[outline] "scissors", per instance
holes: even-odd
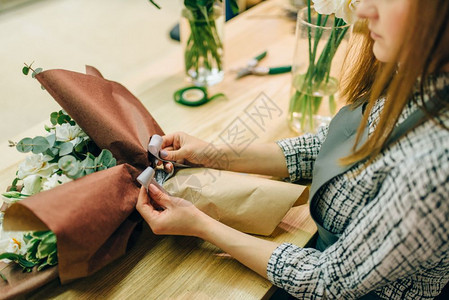
[[[239,79],[243,77],[251,74],[256,75],[269,75],[280,74],[290,72],[292,68],[291,65],[275,67],[257,67],[258,63],[267,55],[267,51],[265,51],[248,61],[246,67],[240,68],[237,72],[236,80],[237,79]]]
[[[154,134],[151,138],[149,143],[147,149],[150,155],[150,165],[136,178],[139,183],[147,189],[151,183],[152,184],[156,185],[160,190],[167,194],[169,194],[165,190],[155,179],[157,165],[159,161],[172,163],[174,166],[188,168],[190,166],[163,159],[158,155],[161,149],[163,140],[161,136]],[[172,170],[165,179],[167,179],[173,175],[174,169]]]

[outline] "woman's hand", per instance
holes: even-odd
[[[214,244],[250,268],[257,272],[262,276],[267,277],[266,270],[268,261],[272,253],[278,244],[251,236],[245,234],[229,227],[219,222],[208,216],[195,207],[192,203],[180,198],[169,196],[158,189],[155,185],[151,184],[149,188],[150,199],[144,187],[141,188],[136,207],[138,211],[149,225],[154,233],[160,235],[175,235],[196,236]]]
[[[223,144],[221,145],[212,145],[204,141],[182,132],[178,132],[163,136],[162,149],[159,156],[163,159],[198,167],[205,167],[230,171],[250,173],[281,177],[289,177],[284,154],[279,146],[275,142],[264,144],[253,144],[244,146]],[[164,163],[165,170],[170,173],[173,169],[172,163]]]
[[[149,190],[151,199],[149,198],[145,188],[141,187],[136,208],[155,234],[197,236],[200,234],[201,226],[201,220],[209,217],[196,208],[192,203],[181,198],[173,197],[164,193],[154,185],[150,183]]]
[[[183,132],[177,132],[163,136],[162,149],[160,153],[160,157],[166,160],[174,161],[178,163],[201,167],[207,167],[208,163],[205,153],[208,143],[202,140],[189,135]],[[170,163],[166,163],[165,168],[167,172],[171,171],[174,166]]]

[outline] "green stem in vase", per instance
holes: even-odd
[[[186,9],[183,13],[189,24],[190,28],[190,34],[186,44],[185,53],[184,52],[186,70],[190,76],[197,78],[201,72],[203,67],[206,71],[211,71],[215,68],[222,71],[222,51],[223,47],[222,42],[218,33],[216,22],[216,17],[221,15],[221,11],[214,7],[214,1],[208,0],[199,2],[191,0],[184,0]]]
[[[317,14],[314,20],[312,18],[311,1],[307,0],[307,10],[304,15],[311,26],[307,26],[309,62],[306,72],[303,74],[298,74],[293,78],[294,93],[290,100],[290,117],[292,120],[296,119],[303,132],[307,125],[311,131],[315,130],[314,125],[315,119],[314,115],[318,115],[322,101],[324,96],[329,97],[329,108],[331,115],[335,114],[336,106],[335,99],[333,94],[336,90],[338,85],[335,79],[330,76],[330,72],[332,61],[349,27],[341,18],[335,18],[321,53],[317,50],[322,38],[327,36],[324,33],[330,15],[325,15]]]

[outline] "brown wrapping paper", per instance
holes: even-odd
[[[62,283],[91,274],[125,253],[127,243],[139,218],[136,214],[135,207],[139,189],[135,179],[143,169],[149,165],[147,146],[150,137],[154,134],[163,135],[163,131],[138,99],[120,84],[104,79],[98,70],[88,66],[85,74],[62,70],[51,70],[40,73],[36,77],[39,81],[61,106],[95,142],[99,147],[110,150],[120,165],[110,169],[91,174],[48,191],[40,193],[11,206],[5,214],[4,227],[8,230],[39,230],[48,228],[55,232],[58,242],[59,276]],[[282,183],[260,178],[258,180],[233,173],[222,172],[216,182],[207,181],[205,176],[200,180],[202,193],[201,200],[197,203],[191,198],[194,203],[213,217],[243,231],[260,234],[269,234],[294,202],[302,202],[301,187],[295,186],[295,191],[289,189]],[[0,284],[0,294],[6,291],[13,297],[40,286],[55,276],[40,276],[40,280],[28,281],[30,277],[24,276],[20,280],[27,280],[27,284],[12,281]],[[175,195],[188,197],[189,189],[178,188]],[[287,200],[281,205],[281,191],[288,195]],[[184,170],[172,179],[182,180],[182,172],[195,172]],[[255,203],[258,209],[250,209]],[[238,186],[232,194],[228,192]],[[270,225],[261,227],[262,222]],[[258,203],[256,199],[266,199]]]
[[[36,77],[45,88],[62,107],[100,148],[110,150],[119,163],[128,163],[137,168],[143,169],[148,166],[147,146],[152,134],[164,135],[159,126],[139,100],[124,87],[118,83],[104,79],[98,70],[88,65],[84,74],[63,70],[50,70],[40,73]]]
[[[137,170],[127,164],[123,164],[112,168],[86,176],[77,180],[37,194],[30,198],[10,207],[5,215],[4,224],[5,230],[52,230],[57,236],[59,275],[62,282],[85,276],[94,272],[125,253],[128,240],[139,219],[129,217],[135,208],[139,188],[133,177]]]
[[[95,173],[45,192],[40,193],[13,205],[6,212],[4,222],[4,230],[34,230],[51,229],[57,236],[59,275],[62,283],[91,274],[125,253],[126,246],[133,230],[140,218],[136,217],[135,208],[139,188],[135,179],[148,164],[147,144],[153,134],[163,135],[162,130],[138,99],[120,84],[104,79],[94,67],[86,67],[87,75],[63,70],[51,70],[43,72],[36,76],[39,81],[61,106],[95,142],[100,147],[110,150],[117,159],[118,164],[123,164],[110,169]],[[0,283],[0,298],[20,295],[31,289],[39,287],[52,278],[38,275],[42,280],[30,280],[23,276],[16,277],[13,273],[14,278],[7,283]]]
[[[165,182],[163,186],[170,194],[187,199],[204,212],[215,219],[236,229],[244,232],[262,235],[270,235],[274,230],[291,207],[307,203],[308,198],[307,187],[239,173],[199,168],[191,168],[178,171],[176,175]]]

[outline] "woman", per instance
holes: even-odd
[[[216,245],[244,264],[297,298],[326,298],[347,299],[365,297],[396,299],[432,298],[438,295],[449,279],[449,101],[449,0],[361,0],[357,13],[360,18],[365,19],[369,31],[355,69],[349,74],[344,93],[349,105],[342,109],[328,127],[322,128],[317,135],[306,135],[267,145],[254,145],[239,157],[228,150],[230,170],[289,177],[293,182],[303,178],[309,179],[313,176],[311,192],[311,213],[319,228],[319,237],[315,248],[302,248],[289,244],[277,244],[238,232],[210,218],[183,199],[167,196],[152,185],[149,190],[150,197],[166,210],[158,211],[153,208],[143,188],[139,197],[137,208],[155,233],[197,236]],[[182,133],[164,136],[164,149],[161,153],[166,159],[204,166],[213,165],[200,154],[206,143]],[[327,167],[334,172],[326,172]]]

